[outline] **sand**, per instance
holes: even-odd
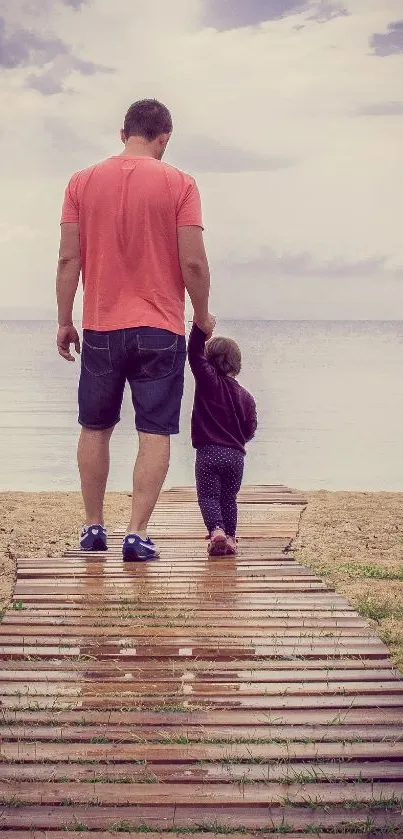
[[[328,492],[308,492],[309,504],[301,519],[300,531],[296,544],[296,559],[322,575],[357,608],[373,625],[377,634],[389,645],[395,664],[403,670],[403,493],[374,493]],[[15,560],[23,556],[55,556],[76,545],[82,521],[81,497],[78,493],[11,493],[0,493],[2,513],[0,531],[0,605],[6,605],[11,595],[15,574]],[[130,506],[130,495],[126,493],[109,493],[106,504],[106,519],[110,530],[127,522]]]
[[[5,492],[0,494],[1,513],[0,540],[0,605],[4,605],[10,597],[15,576],[16,558],[26,556],[50,557],[60,555],[68,548],[77,547],[79,533],[82,526],[83,514],[81,497],[79,493],[48,492],[36,493]],[[113,529],[126,523],[130,509],[130,495],[126,493],[110,493],[107,497],[105,508],[108,527]]]
[[[375,631],[389,647],[395,664],[403,671],[403,493],[373,493],[331,492],[320,491],[307,494],[309,503],[301,519],[299,536],[295,544],[297,560],[313,569],[342,593],[373,626]]]

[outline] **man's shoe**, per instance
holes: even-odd
[[[107,533],[105,527],[98,525],[93,525],[89,526],[83,526],[80,538],[80,550],[85,552],[98,551],[107,551]]]
[[[123,560],[126,562],[137,562],[148,561],[158,559],[160,555],[153,541],[147,536],[146,539],[142,539],[139,535],[130,533],[126,535],[122,546]]]

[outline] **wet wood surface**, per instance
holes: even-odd
[[[108,552],[84,556],[76,549],[59,558],[19,558],[13,599],[0,627],[0,828],[5,839],[61,839],[79,831],[85,838],[109,839],[121,832],[134,836],[147,832],[150,839],[187,831],[197,838],[224,833],[231,838],[249,835],[301,837],[308,834],[338,837],[403,835],[403,682],[392,666],[387,648],[343,597],[294,559],[292,546],[306,502],[302,494],[282,486],[245,487],[240,494],[239,556],[208,560],[205,536],[193,488],[176,489],[163,493],[150,527],[161,548],[161,560],[150,564],[126,565],[121,560],[122,529],[110,536]]]

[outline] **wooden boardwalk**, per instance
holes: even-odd
[[[240,554],[237,559],[207,560],[205,536],[192,488],[164,492],[154,517],[152,530],[163,552],[159,563],[124,566],[120,558],[121,532],[112,536],[109,553],[84,556],[72,550],[63,558],[19,559],[14,598],[0,628],[1,701],[0,824],[3,839],[21,839],[34,836],[64,839],[74,832],[109,839],[112,833],[148,834],[151,839],[179,830],[200,837],[210,834],[276,836],[403,836],[403,683],[394,671],[387,650],[353,609],[310,570],[296,563],[289,547],[297,531],[305,501],[298,493],[279,487],[245,487],[240,496]]]

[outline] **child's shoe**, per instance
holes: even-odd
[[[226,554],[226,535],[221,528],[216,528],[210,535],[210,540],[208,548],[208,552],[209,556],[222,556]]]
[[[226,539],[226,554],[229,555],[234,555],[238,554],[237,541],[235,537],[227,536]]]

